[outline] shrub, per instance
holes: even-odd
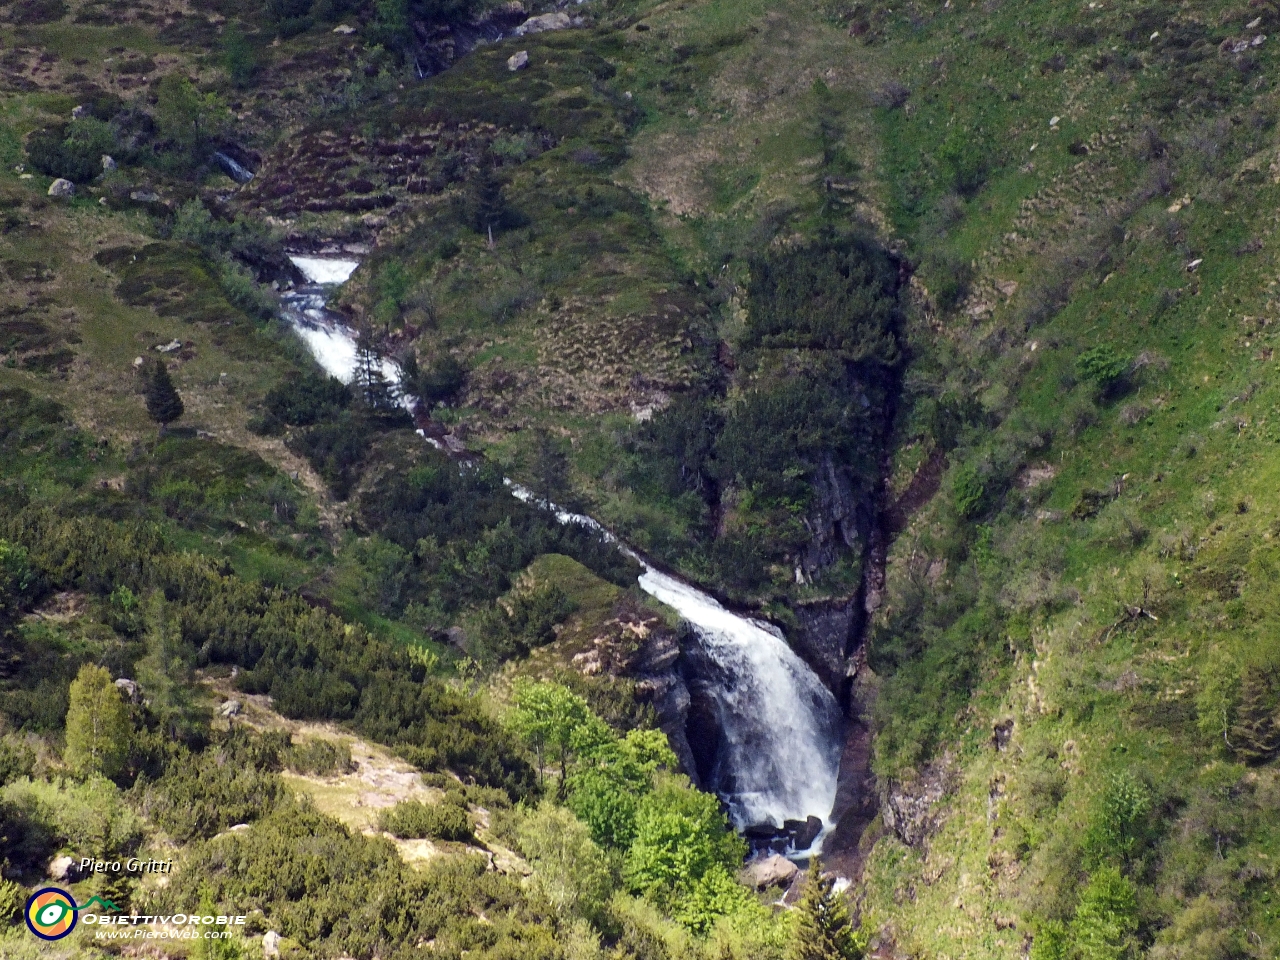
[[[380,829],[402,839],[432,839],[461,842],[470,842],[474,840],[473,827],[470,816],[465,808],[448,801],[436,804],[427,804],[417,801],[402,801],[379,815],[378,823]]]
[[[1149,837],[1151,826],[1148,819],[1154,805],[1150,789],[1130,772],[1112,773],[1095,802],[1085,836],[1085,851],[1097,862],[1103,862],[1113,857],[1128,859],[1136,854]]]
[[[258,737],[236,728],[222,739],[196,755],[181,749],[170,762],[164,774],[154,783],[139,782],[134,791],[139,794],[142,810],[180,843],[200,837],[208,838],[237,824],[252,822],[268,814],[287,794],[275,772],[280,769],[280,753],[285,742],[281,735]]]
[[[1076,371],[1081,380],[1093,384],[1103,393],[1110,392],[1122,381],[1129,371],[1131,359],[1119,353],[1110,345],[1103,343],[1095,346],[1081,354],[1076,360]]]
[[[352,760],[350,746],[347,741],[337,742],[320,738],[314,738],[289,747],[284,753],[283,760],[286,767],[296,773],[324,776],[353,772],[357,767]]]
[[[953,476],[951,487],[956,510],[961,517],[967,519],[975,516],[981,511],[986,495],[986,488],[984,480],[976,467],[970,464],[964,464],[957,469]]]

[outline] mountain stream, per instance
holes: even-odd
[[[593,519],[538,500],[531,491],[507,481],[514,496],[554,511],[561,523],[578,523],[598,530],[641,564],[640,589],[677,611],[690,628],[697,647],[683,656],[697,661],[697,680],[704,719],[699,740],[707,745],[698,767],[704,787],[715,791],[726,804],[735,827],[764,846],[794,854],[818,851],[836,798],[841,746],[842,713],[835,698],[772,625],[733,613],[709,595],[656,568],[617,539]],[[358,265],[357,261],[297,256],[291,259],[310,283],[284,295],[285,316],[322,368],[346,384],[355,377],[357,353],[354,334],[325,305],[326,290],[345,281]],[[396,366],[384,358],[381,371],[392,385],[399,380]]]

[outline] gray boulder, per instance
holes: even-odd
[[[766,858],[755,861],[748,865],[744,873],[744,878],[747,883],[757,889],[762,890],[770,887],[787,886],[793,881],[799,871],[797,865],[777,853]]]
[[[130,679],[124,678],[120,678],[115,680],[114,684],[122,696],[132,703],[139,703],[139,689],[137,684]]]
[[[566,29],[570,27],[572,22],[568,14],[558,11],[535,16],[530,18],[514,29],[514,35],[521,36],[543,32]]]
[[[528,51],[520,51],[507,59],[507,66],[510,71],[514,72],[526,68],[529,61]]]
[[[218,711],[219,716],[226,718],[230,718],[239,715],[241,711],[241,705],[240,701],[232,699],[225,702],[221,705]]]
[[[58,178],[53,181],[48,190],[48,196],[53,197],[65,198],[74,196],[75,192],[75,186],[71,181],[64,178]]]
[[[111,172],[117,170],[118,168],[117,162],[109,155],[102,155],[101,160],[101,165],[104,172]]]
[[[268,960],[274,960],[280,956],[280,942],[282,938],[278,932],[274,931],[269,931],[263,936],[262,947],[263,955]]]

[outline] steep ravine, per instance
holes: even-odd
[[[732,820],[756,848],[805,852],[833,826],[844,721],[836,692],[790,647],[777,627],[733,613],[707,594],[660,570],[621,543],[620,547],[643,564],[640,588],[677,611],[683,620],[681,651],[672,666],[679,675],[651,678],[664,694],[658,708],[667,714],[662,719],[691,772],[705,789],[713,790],[726,802]],[[291,322],[318,361],[329,372],[348,382],[355,373],[354,337],[324,306],[324,288],[304,288],[286,297]],[[309,278],[341,283],[354,269],[354,262],[320,264],[299,257],[297,264]],[[541,504],[556,511],[562,522],[590,525],[613,539],[595,520]],[[449,443],[422,430],[425,440],[457,453]],[[513,494],[532,501],[533,494],[513,484]],[[683,718],[669,715],[684,710]]]

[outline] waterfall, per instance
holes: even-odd
[[[764,827],[763,833],[815,817],[826,827],[835,801],[841,747],[840,736],[841,712],[834,697],[773,626],[731,612],[709,595],[653,567],[591,517],[570,512],[540,500],[529,490],[508,480],[513,496],[553,510],[559,521],[592,527],[643,566],[638,583],[642,590],[678,612],[692,630],[708,669],[707,682],[720,735],[711,769],[704,774],[705,785],[721,795],[738,830]],[[305,289],[289,296],[288,317],[323,369],[344,382],[350,382],[355,372],[356,350],[353,334],[324,308],[323,291]],[[294,261],[309,279],[337,277],[344,262],[295,257]],[[814,851],[812,831],[794,846]],[[355,266],[337,279],[312,282],[343,282]],[[395,367],[389,365],[388,378],[395,383]]]

